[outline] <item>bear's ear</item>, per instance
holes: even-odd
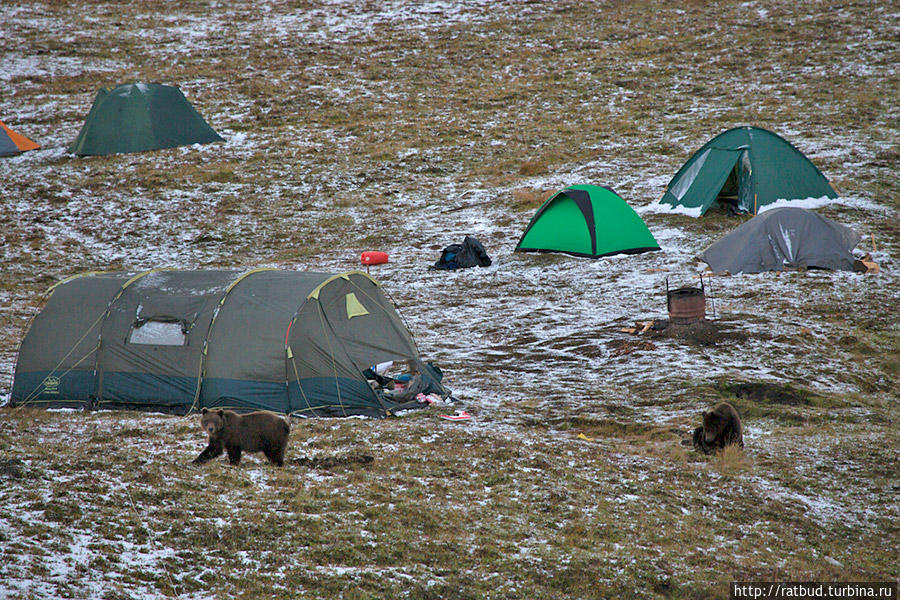
[[[208,410],[206,407],[203,407],[201,410],[201,414],[203,415],[207,414]]]

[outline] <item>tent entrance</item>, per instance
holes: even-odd
[[[739,152],[739,157],[733,165],[715,199],[716,203],[722,208],[733,214],[741,212],[750,212],[753,208],[753,199],[751,176],[752,171],[750,163],[748,150],[744,149]]]
[[[678,203],[686,208],[699,209],[699,214],[703,214],[710,206],[714,204],[725,186],[730,174],[736,169],[745,150],[738,149],[734,150],[728,149],[708,148],[696,157],[682,177],[669,191],[675,198]]]
[[[728,175],[724,185],[718,194],[716,200],[725,206],[728,202],[736,203],[738,199],[739,189],[739,182],[738,163],[735,163],[734,167]]]

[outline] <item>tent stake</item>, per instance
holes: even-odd
[[[671,311],[670,306],[669,284],[668,277],[665,278],[666,288],[667,308],[667,312]]]

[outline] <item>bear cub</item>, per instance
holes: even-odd
[[[742,425],[740,418],[734,407],[728,403],[722,402],[714,407],[711,411],[703,411],[703,426],[696,428],[693,434],[693,444],[694,448],[706,454],[714,453],[730,445],[737,444],[743,449]]]
[[[259,411],[241,415],[229,410],[218,409],[210,410],[203,408],[201,412],[201,428],[209,435],[209,444],[192,463],[201,464],[221,455],[226,450],[230,464],[235,465],[239,464],[242,451],[251,452],[263,452],[269,461],[278,466],[283,466],[284,456],[290,430],[288,423],[277,415],[264,411]]]

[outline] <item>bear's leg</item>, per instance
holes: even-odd
[[[201,464],[213,459],[223,453],[223,446],[220,440],[210,440],[209,444],[193,462],[195,464]]]
[[[265,441],[262,450],[267,459],[272,463],[278,466],[283,466],[284,448],[271,441]]]
[[[274,464],[278,466],[283,466],[284,462],[285,446],[277,446],[273,445],[273,446],[269,448],[266,454],[270,461]]]
[[[705,454],[709,454],[711,450],[708,444],[706,443],[704,434],[703,427],[697,427],[694,431],[692,440],[694,448],[699,451],[703,452]]]
[[[228,446],[227,450],[229,461],[231,465],[237,465],[240,463],[241,455],[241,450],[240,446]]]

